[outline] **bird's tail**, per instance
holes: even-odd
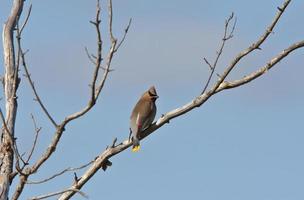
[[[139,151],[140,147],[139,139],[135,137],[132,137],[132,144],[133,142],[132,152],[136,152]]]

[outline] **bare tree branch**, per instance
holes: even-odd
[[[14,140],[6,123],[3,113],[1,107],[0,109],[0,117],[3,125],[1,126],[4,127],[4,128],[6,132],[4,133],[7,133],[10,139],[10,142],[13,143],[13,139]]]
[[[19,160],[20,161],[21,160],[25,166],[25,161],[23,160],[21,155],[20,155],[18,150],[17,145],[14,138],[12,138],[12,134],[10,133],[7,125],[5,121],[3,113],[1,109],[0,107],[0,117],[3,124],[3,126],[6,132],[3,133],[8,134],[9,142],[10,143],[6,144],[10,146],[5,148],[9,148],[13,149],[14,155],[15,153],[16,161],[16,167],[17,171],[21,173],[20,164]],[[16,174],[10,174],[9,176],[9,180],[12,180]]]
[[[42,102],[40,98],[34,85],[34,83],[31,78],[31,76],[27,67],[27,65],[25,59],[25,52],[23,52],[21,44],[21,35],[27,23],[31,13],[32,5],[30,5],[29,10],[24,23],[20,30],[18,23],[17,24],[16,32],[17,32],[16,36],[17,40],[18,58],[18,61],[21,57],[22,64],[25,70],[26,74],[25,76],[26,76],[34,93],[35,97],[35,98],[41,107],[44,112],[47,116],[53,125],[56,127],[58,126],[55,121],[51,116],[50,114]],[[19,67],[19,62],[18,65]]]
[[[116,44],[117,41],[113,34],[112,28],[113,26],[112,27],[113,22],[112,24],[113,18],[113,11],[112,4],[112,0],[108,0],[108,9],[109,25],[109,32],[112,45],[114,43]]]
[[[96,63],[92,57],[92,55],[90,55],[88,50],[86,46],[85,49],[85,51],[87,55],[87,56],[92,63],[92,64],[96,65]],[[95,57],[95,59],[96,59],[96,58]]]
[[[24,168],[28,165],[34,151],[37,143],[39,133],[41,129],[41,127],[39,128],[37,127],[35,119],[33,115],[31,113],[31,118],[32,118],[35,130],[35,135],[34,139],[33,144],[29,152],[29,154],[26,160],[23,160],[21,155],[19,154],[16,142],[15,143],[15,151],[17,152],[16,157],[16,166],[15,166],[17,171],[13,172],[11,175],[11,180],[14,179],[14,178],[18,173],[22,175],[27,175],[23,173]],[[23,166],[21,168],[20,165],[19,160],[21,160],[23,162]]]
[[[230,33],[228,35],[228,29],[231,21],[234,17],[234,13],[233,12],[225,22],[224,34],[223,36],[221,45],[218,51],[217,50],[217,55],[213,64],[213,65],[210,64],[206,58],[204,58],[204,60],[211,70],[211,72],[206,83],[204,88],[202,92],[200,93],[202,94],[205,92],[208,87],[208,86],[215,71],[215,69],[219,60],[220,56],[221,56],[225,45],[227,41],[233,37],[233,33],[235,29],[236,21],[236,17],[233,26],[231,29]]]
[[[104,69],[104,72],[99,83],[100,84],[97,84],[97,80],[101,66],[102,56],[102,41],[100,27],[100,7],[99,0],[97,0],[97,8],[95,22],[90,21],[95,27],[96,28],[97,36],[97,45],[98,47],[97,52],[97,56],[95,68],[91,85],[91,96],[90,100],[87,105],[84,109],[80,111],[70,115],[66,117],[62,124],[64,126],[71,121],[76,119],[80,117],[89,111],[95,104],[96,100],[97,100],[104,85],[108,75],[111,70],[110,69],[111,64],[113,56],[114,56],[116,47],[117,41],[114,37],[112,31],[112,5],[111,0],[109,2],[109,7],[108,5],[109,13],[109,26],[111,42],[111,46],[109,51]]]
[[[35,135],[34,139],[33,144],[30,151],[29,152],[28,159],[27,157],[26,162],[27,164],[30,160],[32,156],[36,146],[39,134],[41,130],[41,127],[38,128],[37,125],[36,121],[32,113],[31,116],[34,126],[35,131]]]
[[[35,99],[39,104],[42,109],[48,118],[54,126],[55,127],[57,128],[58,125],[57,124],[44,105],[41,100],[38,94],[33,81],[32,82],[31,76],[28,70],[27,65],[25,61],[25,55],[22,50],[20,40],[18,40],[18,45],[20,49],[21,53],[21,56],[22,64],[24,68],[26,75],[25,75],[27,78],[31,87],[33,92],[34,92],[35,98]]]
[[[217,89],[216,92],[219,92],[223,90],[228,89],[234,88],[248,83],[253,80],[261,76],[271,69],[274,66],[284,58],[290,53],[296,49],[304,47],[304,40],[297,43],[295,43],[290,46],[279,54],[273,58],[267,63],[259,69],[258,70],[247,75],[241,79],[232,81],[226,81],[221,84]]]
[[[123,37],[119,43],[118,44],[115,50],[115,52],[118,50],[124,41],[125,39],[131,24],[132,20],[132,18],[130,18],[129,22],[126,28],[125,27],[125,31]]]
[[[64,174],[64,173],[73,171],[74,172],[81,169],[85,168],[90,165],[94,162],[94,161],[95,160],[91,161],[78,167],[72,168],[73,167],[69,167],[49,177],[42,180],[36,181],[27,181],[26,184],[39,184],[44,183],[53,179],[59,176]]]
[[[263,43],[268,37],[273,30],[275,26],[279,20],[282,15],[289,4],[291,0],[285,0],[280,10],[279,8],[278,11],[274,19],[270,25],[267,28],[263,35],[254,43],[249,47],[237,55],[223,73],[217,82],[211,90],[213,94],[213,92],[215,92],[220,85],[225,79],[232,70],[238,63],[239,61],[253,51],[257,49],[260,49],[260,47]]]
[[[79,190],[75,189],[65,189],[67,190],[63,190],[56,192],[50,193],[48,194],[35,197],[30,198],[29,200],[39,200],[49,198],[55,196],[57,196],[63,193],[67,192],[72,191],[79,194],[83,197],[87,199],[88,199],[88,196],[83,192]]]
[[[14,138],[15,130],[15,124],[18,106],[17,101],[16,91],[18,87],[18,71],[16,65],[14,43],[14,30],[19,18],[23,8],[23,0],[14,0],[12,6],[11,11],[6,22],[3,27],[2,37],[3,41],[4,72],[3,83],[4,87],[5,105],[5,117],[4,124],[6,124],[7,128],[2,128],[2,134],[0,148],[0,156],[1,160],[0,171],[0,199],[7,199],[11,182],[10,177],[13,170],[14,150],[12,140]]]
[[[101,20],[100,19],[100,15],[101,9],[99,0],[97,0],[96,13],[95,22],[91,22],[95,27],[97,35],[97,57],[95,63],[95,67],[93,75],[93,77],[91,85],[91,98],[88,104],[87,108],[86,108],[82,111],[80,111],[79,116],[83,115],[85,113],[95,104],[96,100],[96,95],[95,97],[96,89],[96,82],[98,77],[101,64],[102,60],[102,48],[103,43],[101,34],[100,25]]]
[[[20,29],[19,34],[20,36],[22,34],[23,30],[25,27],[29,19],[31,12],[32,8],[32,4],[31,3],[28,11],[28,12],[26,16],[26,18],[23,24]]]

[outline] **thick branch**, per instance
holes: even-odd
[[[0,200],[5,200],[8,198],[8,194],[10,185],[10,174],[12,173],[14,156],[13,148],[13,144],[10,142],[14,136],[16,115],[17,113],[17,102],[16,91],[18,87],[17,78],[18,80],[18,70],[16,70],[15,58],[14,41],[14,30],[18,21],[18,20],[23,8],[23,0],[14,0],[11,12],[6,23],[4,24],[2,37],[3,41],[4,65],[5,70],[4,81],[4,89],[6,113],[5,119],[5,123],[8,128],[2,128],[2,135],[0,153],[0,160],[1,164],[0,169]]]

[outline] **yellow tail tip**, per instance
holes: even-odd
[[[136,146],[133,146],[132,151],[132,152],[136,152],[140,150],[140,145]]]

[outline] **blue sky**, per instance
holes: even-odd
[[[158,130],[143,142],[141,151],[135,155],[128,150],[112,158],[113,166],[105,173],[100,170],[82,190],[92,199],[130,199],[139,198],[147,200],[160,199],[256,200],[299,200],[304,198],[303,117],[304,112],[302,83],[303,65],[303,50],[298,50],[280,63],[263,77],[245,86],[217,94],[201,107],[172,121]],[[202,61],[203,56],[212,60],[219,45],[223,30],[224,21],[233,11],[237,17],[237,25],[233,39],[229,42],[219,63],[219,72],[224,69],[232,58],[258,38],[272,20],[277,8],[284,1],[248,1],[234,0],[230,1],[210,0],[125,1],[117,0],[114,3],[114,32],[116,37],[120,38],[130,17],[134,19],[125,43],[114,58],[113,67],[115,71],[111,73],[97,105],[89,114],[69,125],[54,155],[32,180],[38,180],[70,166],[78,166],[90,160],[100,153],[116,137],[121,141],[127,137],[130,113],[139,96],[151,85],[155,85],[159,94],[157,117],[186,103],[200,93],[208,76],[208,68]],[[32,2],[33,8],[31,17],[23,36],[23,47],[30,50],[27,54],[27,61],[38,91],[49,110],[57,121],[78,110],[86,104],[89,92],[88,87],[93,69],[84,51],[85,46],[95,52],[95,29],[87,22],[95,16],[95,1],[73,0],[60,1],[26,0],[25,11]],[[304,16],[303,11],[304,1],[293,1],[288,8],[271,37],[262,47],[262,51],[255,52],[242,61],[228,79],[238,78],[256,69],[272,57],[292,43],[303,39],[304,28],[299,23]],[[54,130],[35,102],[26,80],[22,77],[22,84],[18,92],[19,107],[16,130],[20,151],[24,152],[30,148],[34,133],[30,113],[34,114],[42,130],[35,159],[42,153],[52,137]],[[59,190],[70,185],[74,179],[72,173],[39,186],[28,186],[20,199],[25,199],[31,196]],[[10,0],[1,0],[0,5],[0,20],[3,25],[9,10]],[[83,199],[76,195],[73,199]],[[4,60],[1,52],[0,59]]]

